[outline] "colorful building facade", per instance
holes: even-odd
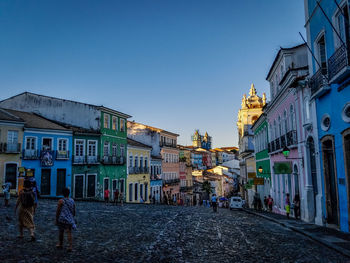
[[[16,194],[18,187],[18,168],[21,167],[21,154],[23,138],[23,134],[24,120],[23,120],[17,116],[12,114],[4,109],[0,109],[0,185],[9,182],[11,183],[11,192]]]
[[[323,211],[323,218],[327,225],[331,225],[345,232],[349,232],[350,224],[350,114],[349,61],[349,5],[348,1],[337,1],[326,0],[319,3],[315,0],[305,0],[306,29],[308,46],[313,50],[309,57],[311,101],[315,101],[317,116],[316,120],[318,133],[319,148],[315,150],[320,159],[322,189],[324,193],[322,200]]]

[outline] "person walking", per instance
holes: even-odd
[[[19,234],[18,238],[23,238],[23,229],[25,228],[29,229],[31,237],[31,241],[35,241],[35,237],[34,232],[35,228],[34,219],[34,201],[35,199],[31,183],[29,180],[25,180],[24,183],[23,188],[20,192],[16,203],[15,210],[15,215],[18,207],[18,216],[19,230]]]
[[[120,195],[119,195],[121,206],[123,206],[124,196],[123,192],[120,192]]]
[[[264,196],[264,201],[263,199],[264,205],[264,211],[267,211],[268,209],[268,200],[266,196]]]
[[[69,197],[70,191],[67,187],[63,189],[63,194],[64,198],[60,199],[58,202],[56,213],[56,225],[58,226],[59,230],[59,241],[57,245],[55,246],[59,249],[63,249],[63,245],[64,231],[68,232],[67,233],[68,240],[69,246],[67,250],[72,252],[72,229],[76,229],[76,223],[74,218],[75,214],[75,203],[73,199]]]
[[[118,188],[116,188],[114,192],[114,204],[117,205],[118,204],[119,192]]]
[[[286,194],[285,203],[285,208],[287,217],[289,220],[290,208],[290,202],[289,193]]]
[[[300,215],[300,197],[298,193],[296,194],[295,195],[293,200],[294,208],[295,219],[299,219]]]
[[[35,199],[34,202],[34,214],[36,210],[37,209],[38,201],[38,197],[40,197],[40,194],[35,180],[34,182],[33,180],[32,185],[32,190],[34,194]]]
[[[3,191],[4,195],[4,203],[5,207],[9,207],[10,195],[10,189],[12,184],[9,182],[8,182],[3,185],[2,186]]]
[[[217,199],[216,194],[213,194],[211,199],[213,210],[213,212],[217,212]]]
[[[267,200],[269,211],[272,212],[273,204],[273,199],[269,194],[268,198],[268,202]]]
[[[110,191],[108,188],[104,190],[104,196],[105,204],[109,203],[109,197]]]

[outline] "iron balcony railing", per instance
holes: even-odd
[[[185,192],[193,190],[193,186],[182,186],[181,188],[180,186],[180,191]]]
[[[124,156],[106,156],[106,155],[101,158],[101,163],[105,164],[106,165],[123,165],[125,164],[125,160],[126,160]]]
[[[168,185],[174,185],[179,183],[180,181],[180,179],[166,179],[168,180],[163,180],[163,184]]]
[[[22,153],[22,159],[29,160],[35,160],[39,159],[39,151],[37,150],[23,150]]]
[[[88,155],[81,156],[73,155],[73,165],[81,165],[90,164],[88,165],[98,164],[100,163],[100,159],[98,155],[96,156],[86,156]]]
[[[21,153],[21,144],[19,143],[0,143],[0,152],[3,153]]]
[[[160,146],[163,147],[163,146],[175,148],[177,147],[176,144],[172,143],[164,142],[160,142]]]
[[[276,138],[278,139],[275,139],[275,149],[276,151],[280,149],[281,149],[280,138]]]
[[[349,51],[345,44],[342,44],[334,53],[328,60],[328,76],[329,80],[333,80],[331,79],[336,76],[339,72],[349,65],[349,58],[348,53]]]
[[[311,89],[311,94],[313,95],[319,91],[323,86],[327,85],[326,73],[321,67],[311,78],[309,82],[309,85]]]
[[[60,151],[56,150],[56,160],[68,160],[69,158],[69,151]]]
[[[283,135],[280,137],[281,145],[282,150],[286,145],[286,135]]]
[[[287,140],[287,146],[289,146],[297,144],[297,137],[296,130],[292,130],[286,133],[288,134],[286,134]]]
[[[129,174],[148,174],[149,172],[149,168],[147,167],[129,167],[128,170],[129,170]]]

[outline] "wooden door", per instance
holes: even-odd
[[[51,181],[51,169],[42,169],[41,172],[41,195],[50,195]]]

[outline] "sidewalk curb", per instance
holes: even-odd
[[[253,215],[261,217],[267,220],[272,221],[284,227],[294,231],[295,232],[299,233],[319,243],[329,248],[334,250],[343,255],[350,258],[350,251],[347,251],[343,248],[333,244],[329,242],[327,242],[313,235],[299,229],[288,224],[283,223],[278,220],[265,215],[264,215],[245,209],[242,210],[245,211],[245,212]]]

